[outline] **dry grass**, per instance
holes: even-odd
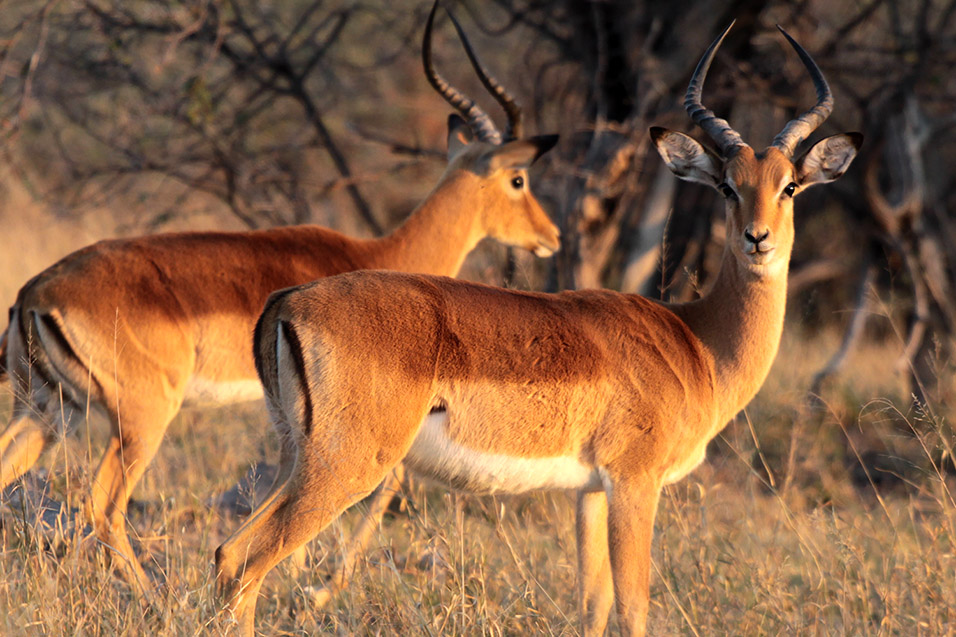
[[[890,372],[894,348],[869,346],[855,356],[844,374],[826,387],[823,410],[806,409],[802,392],[836,340],[831,334],[808,340],[790,329],[768,383],[746,414],[730,425],[712,446],[709,461],[683,482],[666,490],[657,519],[650,627],[653,634],[744,635],[815,634],[890,635],[942,635],[956,633],[956,508],[946,404],[931,405],[933,413],[900,411],[900,385]],[[458,496],[415,482],[407,513],[388,518],[353,586],[320,611],[310,607],[303,588],[320,584],[340,539],[356,516],[352,512],[311,545],[312,569],[297,576],[284,564],[268,579],[259,603],[258,630],[268,634],[431,634],[451,635],[578,634],[572,499],[561,493],[497,499]],[[232,485],[266,446],[272,459],[271,436],[260,409],[249,407],[180,414],[137,495],[140,501],[130,518],[151,571],[165,582],[156,612],[146,612],[134,591],[110,575],[97,548],[80,533],[37,533],[31,520],[7,507],[0,539],[0,634],[115,635],[219,633],[211,584],[212,551],[238,522],[207,506],[209,496]],[[103,436],[98,424],[61,444],[43,463],[53,471],[52,495],[78,507]]]

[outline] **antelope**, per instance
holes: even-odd
[[[730,126],[700,103],[704,79],[729,26],[705,52],[689,84],[685,105],[690,116],[717,144],[719,155],[684,134],[653,127],[650,134],[665,163],[679,178],[711,185],[726,197],[727,240],[720,269],[709,291],[695,302],[675,304],[604,290],[568,291],[556,294],[513,291],[440,277],[386,272],[359,272],[332,277],[272,294],[254,330],[255,361],[272,421],[295,446],[284,481],[215,553],[220,598],[245,635],[253,636],[256,598],[269,570],[378,485],[397,463],[453,489],[479,494],[518,493],[546,489],[575,490],[580,603],[584,635],[603,635],[613,601],[623,634],[644,635],[648,610],[650,551],[655,514],[662,487],[684,477],[704,460],[707,443],[755,396],[775,357],[783,327],[788,265],[794,237],[793,197],[807,187],[836,179],[848,168],[863,138],[855,132],[824,138],[794,161],[794,149],[832,112],[833,98],[824,76],[807,52],[782,29],[816,85],[818,104],[786,125],[769,147],[757,154]]]
[[[486,236],[545,258],[559,248],[559,232],[528,188],[527,169],[556,143],[557,135],[521,138],[521,108],[481,65],[456,22],[456,27],[477,75],[508,114],[505,140],[485,111],[436,72],[431,55],[431,34],[436,2],[427,22],[423,48],[424,71],[430,83],[458,112],[448,120],[448,165],[436,186],[401,226],[382,239],[353,239],[323,227],[303,226],[235,233],[190,232],[100,242],[73,253],[33,278],[20,290],[0,345],[0,371],[9,376],[15,397],[11,421],[0,438],[0,488],[25,473],[56,438],[58,430],[70,431],[83,416],[87,402],[110,422],[110,439],[95,475],[85,508],[97,536],[127,567],[125,574],[149,590],[149,578],[134,554],[124,520],[130,494],[157,451],[169,423],[185,403],[229,403],[262,397],[248,342],[261,309],[271,291],[359,268],[456,275],[468,253]]]

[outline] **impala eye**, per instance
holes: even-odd
[[[794,182],[792,182],[786,186],[783,191],[786,196],[791,197],[793,196],[797,186]]]
[[[524,178],[521,176],[516,176],[511,180],[511,184],[516,190],[520,190],[524,185]]]
[[[722,183],[717,186],[718,191],[726,198],[730,200],[737,201],[738,199],[736,192],[726,183]]]

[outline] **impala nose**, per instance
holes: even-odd
[[[560,249],[560,233],[556,227],[552,227],[552,232],[547,236],[538,235],[538,245],[531,250],[536,256],[544,258],[551,256]]]
[[[769,229],[756,230],[752,225],[746,228],[744,232],[745,238],[756,247],[758,247],[760,243],[764,241],[769,237],[770,233]]]

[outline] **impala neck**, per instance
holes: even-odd
[[[672,310],[686,323],[713,357],[716,379],[716,395],[721,404],[719,424],[721,428],[753,398],[766,378],[777,352],[783,329],[787,289],[787,267],[778,268],[774,273],[759,277],[742,267],[728,246],[725,251],[720,270],[712,287],[701,299],[690,303],[672,306]]]
[[[410,272],[454,276],[458,273],[467,255],[485,235],[481,228],[480,211],[474,202],[474,197],[464,195],[452,184],[443,183],[410,215],[403,224],[389,235],[371,242],[374,246],[374,267]]]

